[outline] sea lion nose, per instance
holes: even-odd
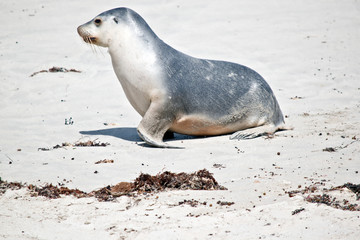
[[[82,36],[82,31],[83,33],[82,29],[82,25],[80,25],[77,29],[78,34],[81,36]]]

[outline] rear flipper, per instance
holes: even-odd
[[[264,125],[262,126],[256,127],[243,130],[235,132],[229,137],[231,141],[232,140],[236,139],[239,140],[246,140],[256,138],[262,136],[269,136],[273,135],[276,131],[286,130],[290,130],[294,129],[291,127],[287,127],[283,125],[278,126],[270,125]]]

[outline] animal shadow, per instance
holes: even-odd
[[[134,142],[143,142],[143,141],[139,136],[135,127],[121,127],[119,128],[111,128],[95,130],[84,131],[80,131],[79,133],[85,135],[91,135],[98,136],[96,135],[110,136],[122,139],[127,141]],[[197,137],[191,136],[174,133],[173,135],[169,134],[169,136],[165,136],[164,140],[167,142],[175,140],[181,140],[199,138]]]
[[[126,127],[124,128],[111,128],[95,130],[85,131],[80,131],[80,134],[87,135],[97,135],[110,136],[122,139],[127,141],[136,142],[142,141],[142,140],[137,133],[137,132],[136,128]]]

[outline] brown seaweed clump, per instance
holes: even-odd
[[[87,197],[88,194],[80,190],[76,189],[70,189],[66,187],[60,187],[51,185],[53,184],[48,184],[43,187],[38,187],[31,184],[31,185],[28,186],[28,188],[31,192],[31,196],[37,197],[38,196],[43,196],[52,199],[60,198],[62,194],[63,195],[70,196],[74,196],[78,198]]]
[[[12,182],[2,181],[0,177],[0,195],[6,192],[6,190],[10,189],[11,190],[17,190],[22,188],[23,186],[23,184],[18,182]]]
[[[178,174],[167,171],[164,172],[155,176],[152,176],[148,174],[142,174],[137,178],[135,179],[134,186],[134,191],[145,192],[162,191],[168,189],[191,190],[226,190],[226,188],[219,185],[215,179],[209,171],[205,169],[192,173],[188,174],[183,172]]]
[[[101,201],[112,201],[118,197],[125,195],[130,196],[135,196],[140,193],[155,193],[161,191],[178,189],[179,190],[226,190],[226,188],[218,184],[218,183],[209,171],[205,169],[190,173],[174,173],[167,171],[153,176],[141,173],[135,180],[134,182],[121,182],[113,186],[109,185],[103,188],[87,193],[77,189],[71,189],[61,186],[55,186],[51,184],[46,184],[45,186],[39,187],[31,184],[29,185],[13,182],[0,181],[0,195],[8,189],[16,190],[21,188],[26,187],[30,190],[30,194],[34,197],[41,196],[51,199],[57,199],[64,195],[69,196],[73,196],[78,198],[89,197],[94,197]]]
[[[114,186],[108,186],[98,190],[90,192],[90,195],[94,196],[101,201],[111,201],[120,196],[125,195],[134,195],[138,193],[155,193],[160,191],[171,190],[226,190],[226,188],[219,185],[215,179],[209,171],[205,169],[190,173],[174,173],[167,171],[158,174],[154,176],[147,174],[142,173],[137,177],[133,183],[129,182],[122,182]]]

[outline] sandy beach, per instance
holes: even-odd
[[[53,200],[43,196],[34,197],[28,188],[0,190],[0,239],[355,239],[359,239],[360,227],[359,194],[346,187],[340,187],[347,183],[360,184],[360,2],[356,0],[324,0],[314,1],[306,0],[204,1],[177,0],[171,1],[80,1],[21,0],[1,2],[0,52],[0,179],[4,181],[39,186],[50,184],[88,192],[121,182],[132,182],[142,173],[154,175],[165,171],[190,173],[206,168],[226,190],[171,190],[118,197],[114,201],[104,202],[92,197],[79,198],[67,195]],[[122,6],[132,8],[143,17],[159,37],[174,48],[195,57],[235,62],[253,68],[264,77],[271,87],[282,109],[287,125],[294,127],[291,131],[277,132],[273,138],[262,137],[245,141],[229,140],[229,135],[203,138],[177,134],[169,142],[184,149],[164,149],[147,147],[135,131],[142,117],[130,106],[113,70],[110,57],[105,48],[92,47],[82,41],[75,29],[103,11]],[[90,141],[107,145],[82,147],[75,144]],[[96,164],[100,160],[113,160],[112,162]],[[324,201],[324,195],[329,196],[330,201]],[[345,208],[351,204],[352,210]]]

